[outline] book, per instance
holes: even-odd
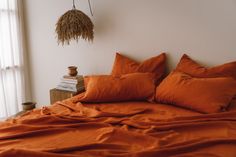
[[[56,87],[56,89],[60,90],[73,92],[77,92],[77,90],[74,90],[66,88],[60,87]]]
[[[78,84],[70,83],[64,82],[60,82],[60,84],[58,85],[66,87],[77,88],[85,86],[84,85],[84,83],[83,82]]]
[[[79,75],[73,76],[65,75],[62,77],[66,78],[73,79],[83,78],[83,75]]]
[[[56,89],[68,91],[75,92],[79,92],[85,90],[85,88],[86,87],[82,86],[78,88],[74,88],[62,86],[58,85],[56,88]]]
[[[84,80],[78,80],[80,81],[74,80],[70,80],[63,78],[61,78],[61,82],[65,83],[76,84],[84,84]]]
[[[82,80],[83,80],[83,76],[82,75],[72,76],[64,75],[63,77],[64,79],[73,80],[79,80],[77,81]]]

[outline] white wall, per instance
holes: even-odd
[[[168,52],[168,59],[171,69],[175,66],[181,56],[184,52],[188,53],[191,57],[200,61],[206,65],[215,65],[230,61],[236,60],[236,0],[90,0],[95,14],[91,18],[95,26],[95,39],[93,43],[88,43],[83,41],[75,42],[68,46],[63,47],[57,44],[55,29],[55,24],[60,16],[71,7],[72,0],[22,0],[24,1],[29,58],[30,62],[30,69],[32,83],[33,99],[41,105],[49,104],[49,89],[54,88],[59,81],[60,77],[66,73],[67,66],[72,65],[79,66],[79,74],[107,74],[111,71],[112,65],[116,51],[120,51],[129,56],[140,61],[146,58],[159,54],[160,50]],[[78,8],[90,16],[88,7],[87,0],[76,1]]]

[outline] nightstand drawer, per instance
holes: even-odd
[[[70,98],[76,95],[77,94],[79,93],[77,92],[73,92],[61,90],[54,88],[55,89],[51,89],[50,92],[50,103],[52,104],[58,101],[60,101],[65,99]]]

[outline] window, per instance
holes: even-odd
[[[23,101],[25,96],[23,87],[24,83],[23,79],[24,81],[23,73],[24,75],[23,61],[22,38],[20,22],[19,7],[20,0],[1,0],[0,5],[0,119],[14,114],[20,110],[22,101]]]

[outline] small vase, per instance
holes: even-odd
[[[75,66],[69,66],[68,69],[68,75],[71,76],[76,76],[78,72],[77,71],[77,67]]]
[[[22,103],[23,111],[28,111],[34,109],[36,104],[35,102],[24,102],[26,103]]]

